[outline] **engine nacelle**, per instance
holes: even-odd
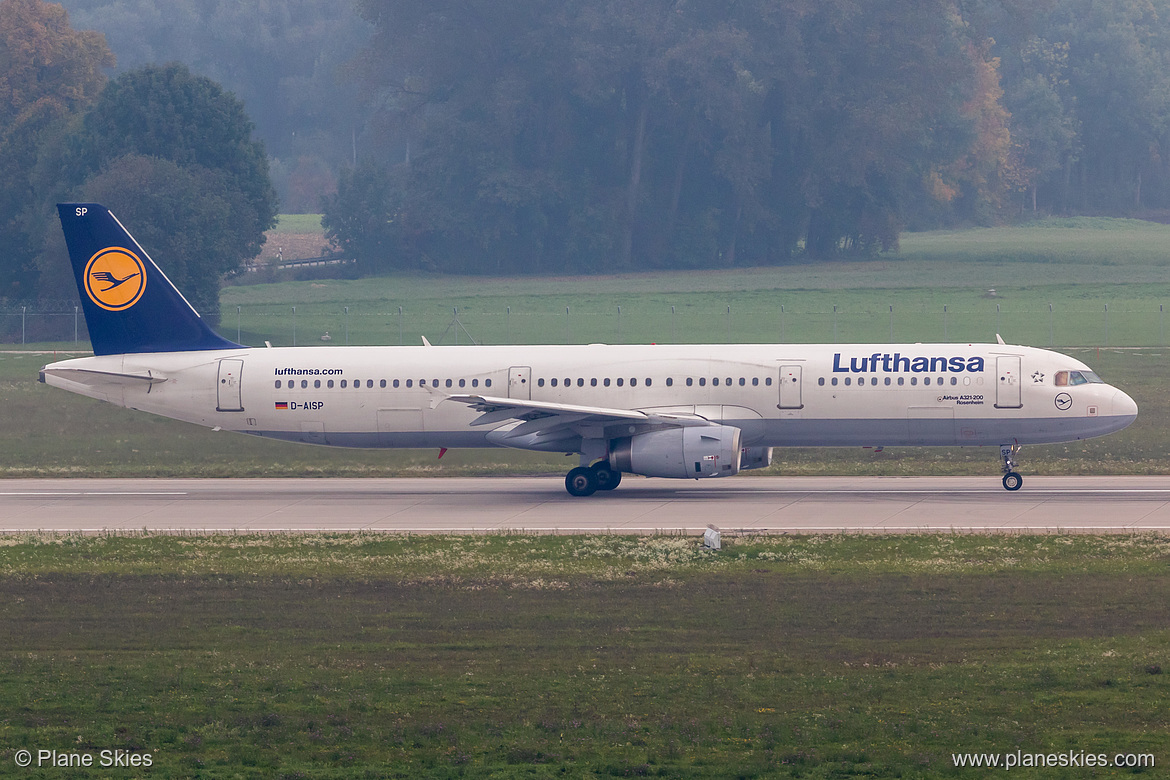
[[[740,470],[746,470],[762,468],[766,468],[771,465],[773,452],[773,448],[769,447],[750,447],[742,449],[740,460]]]
[[[741,430],[731,426],[706,426],[677,428],[651,432],[610,441],[610,467],[615,470],[654,477],[677,478],[695,478],[732,476],[738,473],[740,466],[740,444]]]

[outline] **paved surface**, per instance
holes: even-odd
[[[28,531],[67,531],[274,532],[283,531],[488,532],[499,531],[652,533],[657,531],[701,533],[709,523],[727,531],[743,530],[774,533],[959,531],[966,532],[1170,532],[1170,477],[1026,477],[1023,489],[1013,494],[1003,490],[996,476],[959,478],[831,478],[747,477],[698,481],[653,480],[627,477],[616,491],[581,499],[568,496],[560,478],[136,480],[0,480],[0,533]]]

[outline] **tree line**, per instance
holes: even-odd
[[[341,173],[337,192],[326,200],[326,224],[337,249],[377,268],[420,268],[479,273],[597,272],[643,268],[711,268],[784,262],[794,257],[827,258],[895,250],[902,229],[997,222],[1039,212],[1145,215],[1170,208],[1166,149],[1170,103],[1170,7],[1168,0],[734,0],[516,0],[503,6],[488,0],[361,0],[357,7],[375,30],[354,71],[368,99],[376,101],[377,152]]]
[[[1170,210],[1167,134],[1170,130],[1170,0],[510,0],[357,1],[353,7],[320,0],[246,4],[217,0],[66,0],[75,17],[45,0],[0,0],[0,303],[73,296],[52,202],[69,199],[102,199],[177,266],[171,275],[203,310],[215,311],[220,279],[256,254],[279,206],[272,180],[280,181],[286,211],[321,207],[332,246],[367,274],[410,268],[459,273],[589,273],[658,268],[721,268],[894,251],[902,230],[1007,221],[1035,213],[1097,213],[1159,217]]]
[[[111,208],[149,251],[165,259],[166,271],[196,308],[213,315],[217,311],[221,278],[258,253],[278,210],[268,171],[268,158],[240,101],[217,84],[177,63],[140,67],[109,81],[104,71],[116,61],[100,33],[74,30],[61,6],[36,0],[1,0],[0,5],[0,209],[0,301],[66,305],[75,300],[75,284],[53,204],[62,201],[98,201]]]

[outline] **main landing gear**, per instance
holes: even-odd
[[[1020,448],[1016,443],[1012,445],[1001,445],[1002,470],[1004,475],[1002,481],[1004,488],[1009,491],[1016,491],[1021,488],[1023,480],[1021,475],[1015,470],[1018,465],[1014,459],[1015,455],[1019,452]]]
[[[588,496],[599,490],[613,490],[621,483],[622,472],[610,469],[608,461],[602,460],[588,467],[581,466],[573,469],[567,474],[565,482],[567,490],[571,495],[581,497]]]

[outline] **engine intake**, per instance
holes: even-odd
[[[680,427],[611,440],[609,461],[613,470],[653,477],[678,478],[697,478],[732,476],[738,473],[740,466],[740,445],[741,429],[730,426]]]

